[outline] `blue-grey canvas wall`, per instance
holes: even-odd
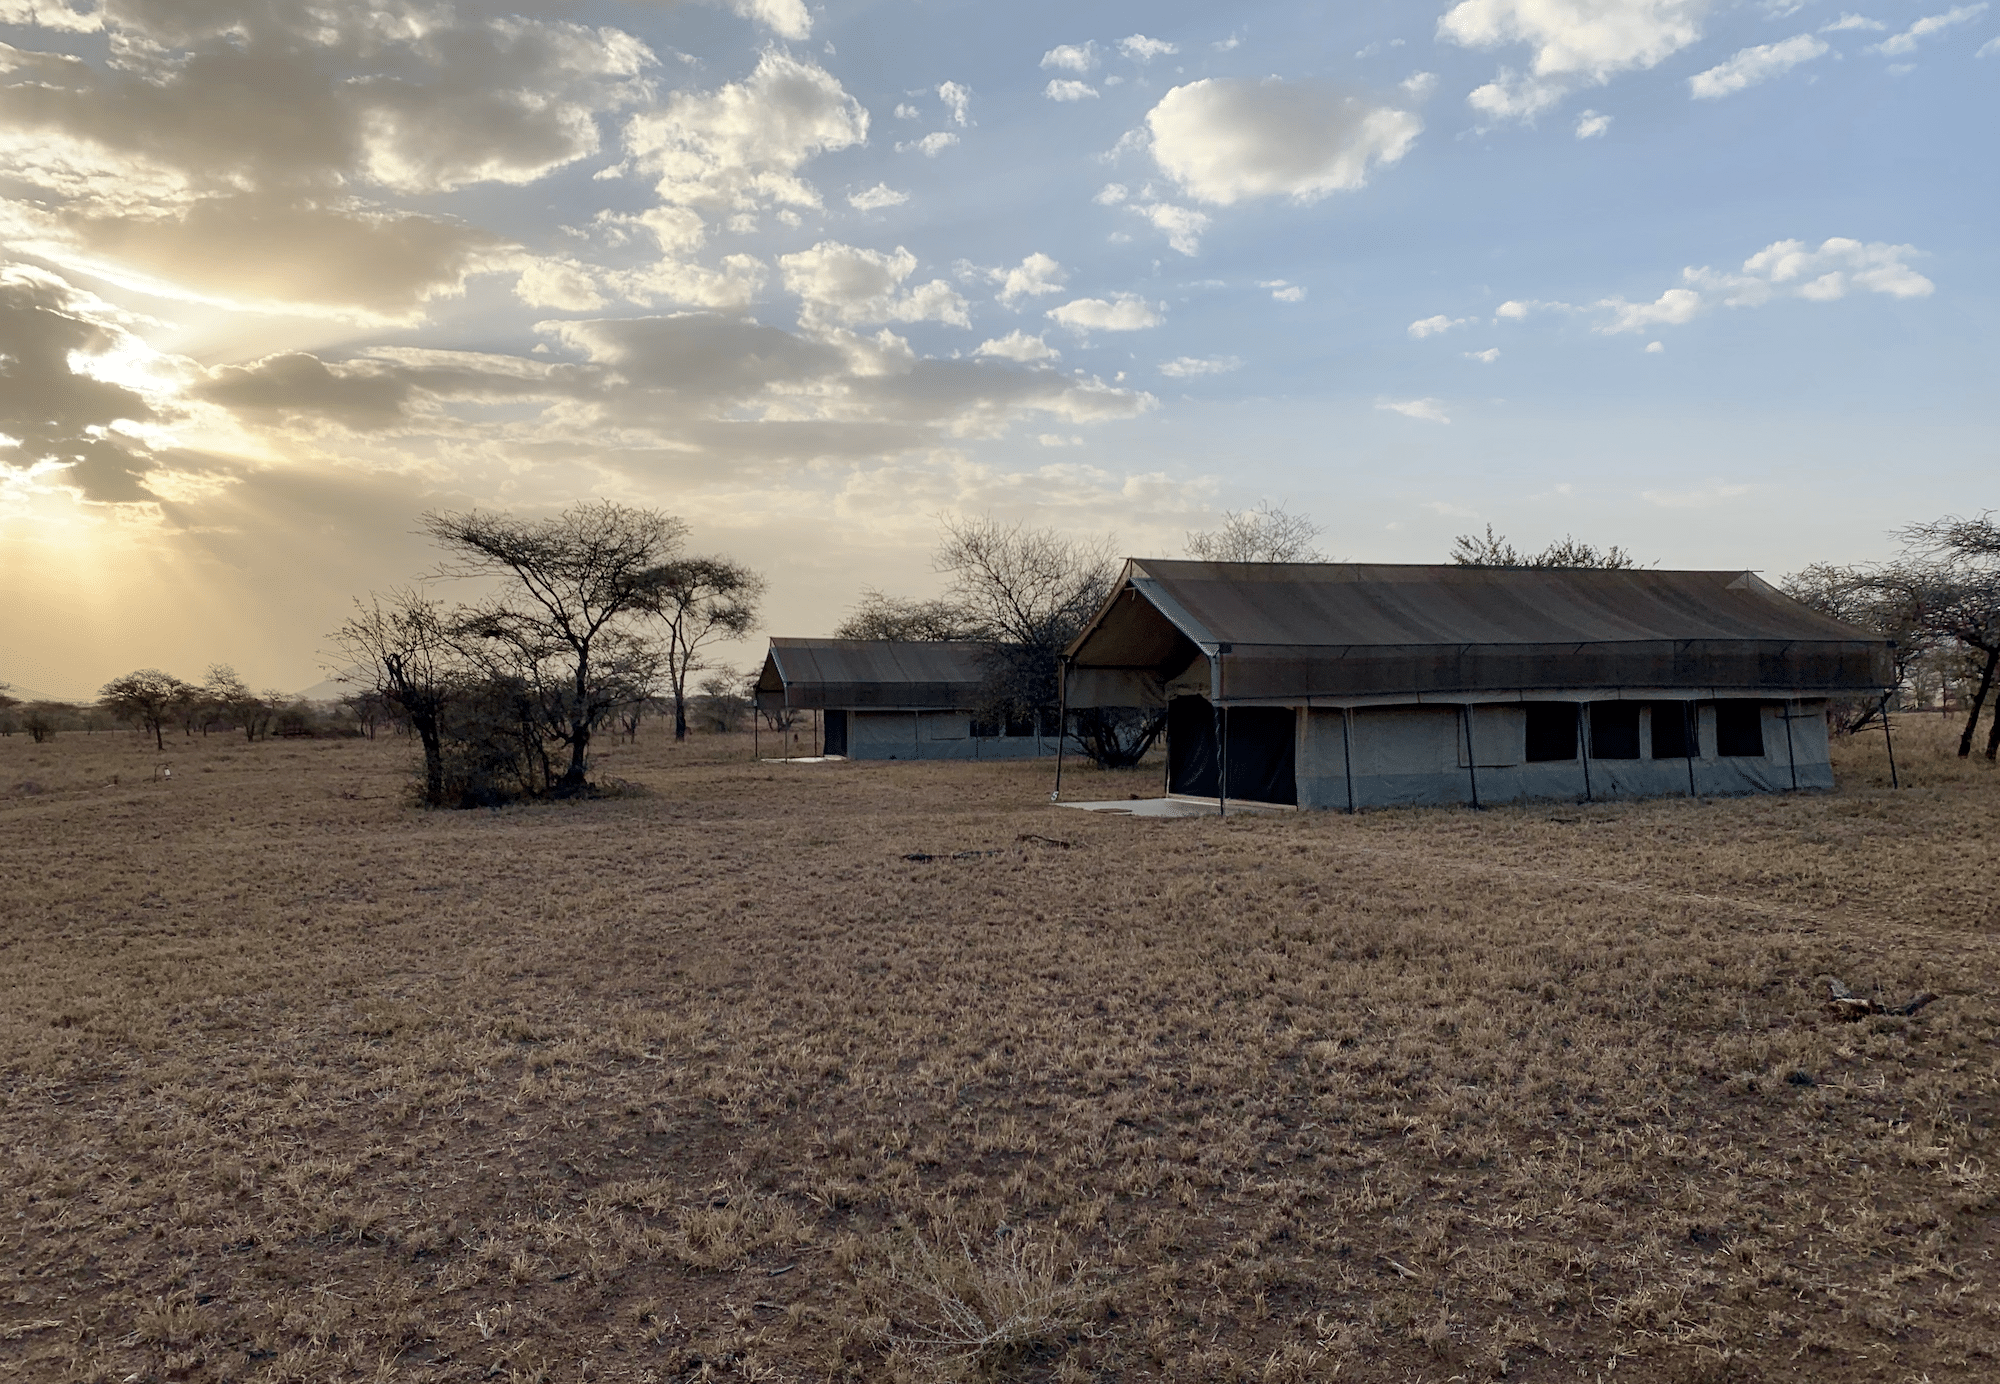
[[[1252,564],[1131,560],[1105,603],[1066,653],[1070,706],[1165,706],[1169,712],[1169,788],[1177,793],[1334,808],[1566,798],[1757,792],[1833,785],[1824,713],[1829,698],[1879,695],[1891,677],[1889,642],[1800,606],[1751,573],[1334,564]]]

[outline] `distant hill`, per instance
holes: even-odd
[[[335,701],[360,689],[357,684],[338,682],[328,677],[291,695],[297,699],[311,701]]]

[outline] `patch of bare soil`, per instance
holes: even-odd
[[[608,749],[599,769],[637,787],[606,799],[465,814],[412,809],[400,743],[183,741],[160,757],[125,735],[0,744],[0,1379],[122,1381],[938,1380],[1967,1379],[2000,1374],[1997,929],[1992,868],[2000,779],[1950,756],[1940,725],[1906,725],[1898,749],[1912,788],[1887,790],[1879,738],[1841,746],[1841,792],[1782,798],[1150,821],[1051,808],[1045,764],[759,764],[732,739]],[[1151,771],[1075,777],[1079,798],[1152,792]],[[1835,1004],[1834,979],[1864,1002],[1939,996],[1910,1015]]]

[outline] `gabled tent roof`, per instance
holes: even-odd
[[[977,706],[985,672],[981,659],[986,646],[970,642],[773,638],[756,688],[758,705],[809,708],[971,709]]]
[[[1619,689],[1768,691],[1781,694],[1878,692],[1890,681],[1890,641],[1809,610],[1749,572],[1510,568],[1406,565],[1234,563],[1130,559],[1112,595],[1070,647],[1072,705],[1129,705],[1146,682],[1157,688],[1204,655],[1220,660],[1219,692],[1228,701],[1434,693]]]

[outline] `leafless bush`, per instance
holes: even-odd
[[[915,1237],[906,1249],[891,1254],[881,1274],[895,1321],[906,1321],[907,1327],[889,1332],[892,1344],[938,1364],[963,1368],[988,1364],[1055,1341],[1092,1317],[1103,1294],[1063,1245],[1002,1227],[992,1243],[974,1249],[969,1239]]]

